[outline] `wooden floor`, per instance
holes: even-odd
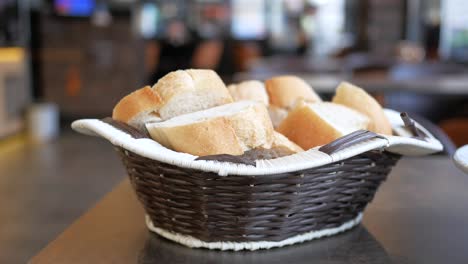
[[[0,263],[25,263],[34,255],[109,191],[124,177],[125,172],[112,146],[101,139],[80,135],[68,129],[54,142],[41,145],[28,144],[23,138],[17,138],[0,141]]]

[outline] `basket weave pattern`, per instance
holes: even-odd
[[[165,230],[191,236],[207,242],[224,241],[240,242],[249,241],[280,241],[292,236],[311,231],[336,227],[356,217],[372,199],[379,186],[386,178],[391,169],[401,156],[385,152],[374,151],[361,154],[345,160],[320,167],[287,173],[252,176],[237,175],[221,176],[215,173],[182,168],[143,157],[121,148],[117,148],[128,172],[132,184],[147,213],[155,226]]]

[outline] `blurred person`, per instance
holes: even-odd
[[[214,40],[202,40],[199,35],[189,29],[183,21],[175,19],[169,22],[166,28],[165,33],[162,39],[150,44],[147,57],[147,66],[149,74],[149,83],[154,84],[159,79],[168,73],[179,69],[196,68],[206,68],[215,69],[218,63],[222,52],[222,44]]]
[[[298,55],[304,55],[309,51],[313,50],[314,39],[316,32],[316,18],[317,8],[315,5],[309,3],[309,4],[305,5],[304,10],[301,16],[299,23],[299,28],[298,41],[299,45],[297,51]]]
[[[0,0],[0,46],[11,46],[15,42],[17,37],[16,35],[18,30],[17,17],[17,6],[13,0]]]
[[[163,38],[159,41],[150,43],[147,59],[148,59],[149,81],[154,84],[159,78],[172,71],[181,68],[188,68],[192,65],[189,63],[195,48],[196,44],[195,34],[191,32],[181,20],[171,20],[167,26]]]
[[[207,16],[202,16],[197,30],[199,38],[199,42],[195,50],[191,61],[192,67],[197,68],[205,68],[212,69],[218,71],[220,67],[221,58],[225,50],[225,43],[223,43],[223,25],[216,20]]]

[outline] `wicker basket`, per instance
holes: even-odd
[[[422,128],[427,136],[426,140],[397,136],[384,136],[363,132],[358,137],[348,136],[321,148],[273,160],[257,160],[251,165],[234,163],[243,161],[230,160],[230,162],[209,160],[198,160],[193,156],[172,151],[165,148],[128,127],[111,125],[98,120],[80,120],[73,123],[73,128],[84,133],[102,136],[114,144],[124,163],[134,189],[146,212],[148,228],[162,236],[187,246],[227,250],[257,249],[283,246],[335,234],[348,229],[359,223],[366,205],[372,200],[379,186],[385,179],[401,155],[421,155],[441,151],[442,145]],[[387,111],[395,127],[401,125],[395,118],[395,113]]]

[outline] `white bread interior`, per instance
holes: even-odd
[[[274,138],[274,131],[265,106],[260,103],[252,101],[241,101],[175,117],[159,123],[148,123],[146,126],[152,138],[168,148],[178,151],[200,156],[220,154],[242,155],[245,151],[259,147],[264,148],[271,148]]]
[[[272,159],[285,156],[292,155],[304,150],[288,139],[283,135],[275,131],[274,134],[274,140],[272,146],[268,149],[261,147],[257,148],[247,151],[242,155],[243,157],[251,160]]]
[[[270,116],[270,118],[274,127],[277,128],[283,120],[287,117],[289,111],[284,108],[281,108],[273,105],[269,105],[268,107],[268,111]]]
[[[374,132],[388,135],[392,135],[392,128],[390,123],[388,119],[384,113],[382,108],[378,102],[371,96],[367,92],[360,88],[347,82],[343,82],[336,88],[336,93],[332,100],[332,102],[344,105],[353,109],[367,116],[370,120],[368,129]]]
[[[163,102],[159,110],[159,114],[162,119],[166,120],[176,116],[202,110],[229,103],[233,101],[231,96],[225,85],[217,73],[211,70],[190,69],[188,70],[180,70],[172,72],[159,79],[152,89],[159,94]]]
[[[316,94],[312,87],[308,85],[305,81],[300,78],[296,76],[288,75],[278,76],[269,79],[265,81],[265,86],[272,105],[283,108],[290,109],[296,104],[298,100],[302,100],[313,103],[318,102],[322,102],[321,98]]]
[[[282,134],[276,131],[274,133],[274,140],[272,145],[272,149],[281,148],[282,148],[290,152],[289,155],[300,152],[304,151],[302,148],[290,140]]]
[[[158,114],[158,111],[161,106],[162,101],[158,94],[152,90],[148,85],[131,93],[120,100],[113,109],[112,118],[119,121],[126,123],[135,127],[139,129],[143,129],[145,123],[150,122],[156,122],[161,120]]]
[[[360,129],[366,129],[369,123],[369,119],[364,115],[352,109],[342,105],[323,102],[325,103],[303,103],[298,105],[290,112],[286,118],[280,125],[277,130],[291,140],[297,144],[305,150],[326,144],[340,137]]]
[[[264,85],[262,82],[255,80],[248,80],[250,81],[245,81],[235,84],[231,84],[227,86],[228,90],[235,101],[248,100],[258,101],[266,105],[270,104],[269,103],[269,98]]]

